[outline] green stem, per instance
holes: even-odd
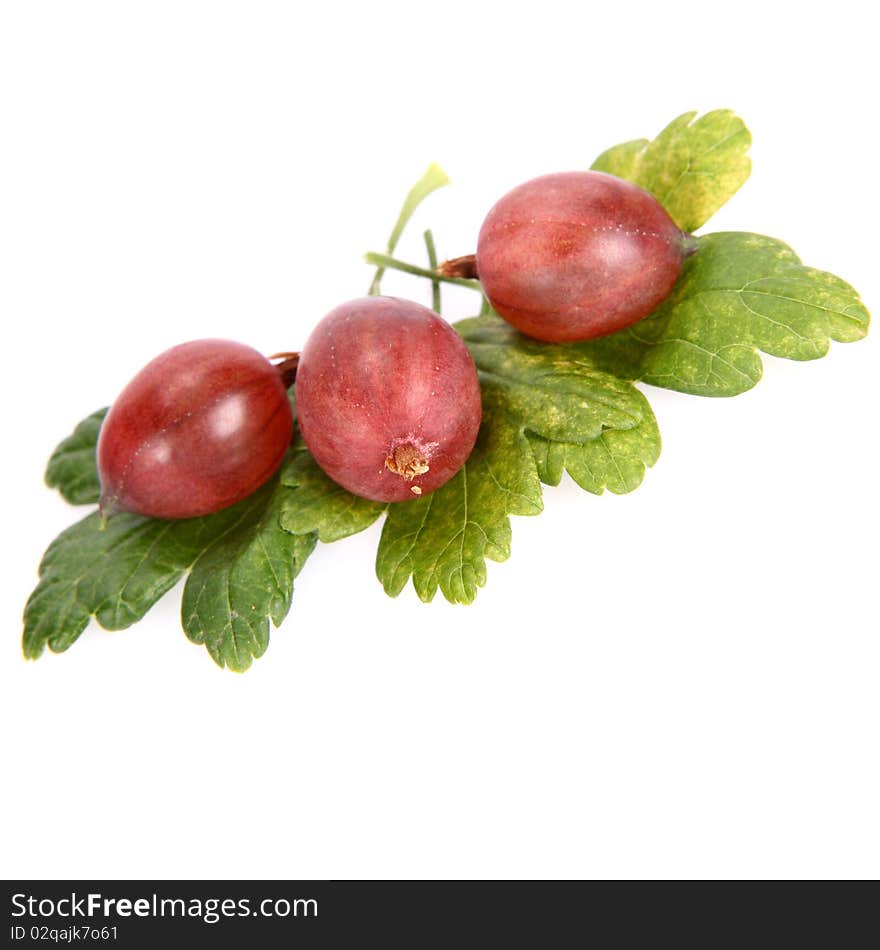
[[[423,237],[425,242],[430,268],[435,273],[438,263],[437,254],[432,232],[429,228],[424,233]],[[437,314],[442,314],[442,306],[440,282],[435,275],[432,279],[432,308]]]
[[[685,257],[689,257],[697,251],[700,245],[700,238],[692,234],[687,233],[683,235],[682,246],[683,253]]]
[[[436,281],[465,287],[483,293],[479,281],[461,278],[447,277],[430,270],[398,260],[388,255],[371,252],[365,255],[365,260],[368,264],[384,269],[391,269]]]
[[[423,200],[435,190],[448,184],[449,180],[445,172],[433,162],[412,188],[407,195],[390,236],[386,250],[388,255],[393,254],[399,239],[411,217]],[[380,266],[375,274],[368,290],[368,295],[378,295],[381,291],[381,282],[384,272],[384,268]]]

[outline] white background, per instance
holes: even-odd
[[[591,497],[569,483],[548,492],[542,517],[514,519],[514,550],[470,608],[385,596],[372,571],[379,528],[317,551],[297,582],[292,611],[261,660],[242,677],[222,671],[180,632],[176,590],[132,630],[109,634],[92,626],[68,653],[27,664],[20,657],[20,614],[44,546],[79,515],[40,483],[47,454],[81,417],[107,403],[149,358],[183,339],[225,335],[269,352],[300,347],[314,322],[340,301],[364,294],[371,275],[360,255],[383,246],[405,191],[433,159],[454,179],[423,206],[399,255],[421,260],[420,231],[433,226],[442,257],[471,252],[485,210],[510,187],[539,173],[585,167],[610,144],[655,133],[681,111],[731,107],[754,132],[753,178],[707,228],[760,231],[789,241],[807,262],[840,274],[878,305],[875,37],[866,4],[483,4],[5,2],[0,23],[0,303],[3,325],[4,483],[2,633],[2,874],[7,877],[604,877],[877,876],[880,872],[878,718],[876,340],[834,347],[826,360],[797,364],[767,359],[763,383],[735,400],[708,400],[647,388],[664,436],[663,456],[635,494]],[[385,290],[428,301],[422,281],[389,277]],[[448,317],[467,316],[472,300],[449,294]]]

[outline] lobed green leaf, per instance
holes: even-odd
[[[183,592],[182,607],[183,628],[191,641],[205,645],[215,662],[237,672],[245,671],[254,659],[263,655],[269,643],[269,619],[277,627],[287,615],[290,607],[294,581],[314,547],[318,538],[314,533],[295,535],[281,529],[280,516],[287,490],[272,483],[241,503],[236,518],[214,535],[194,561]]]
[[[484,421],[474,450],[462,469],[445,485],[421,499],[389,505],[377,555],[376,572],[387,594],[395,596],[401,592],[411,576],[419,598],[428,603],[439,588],[450,603],[471,603],[486,580],[486,559],[502,561],[509,557],[511,537],[509,514],[532,515],[542,511],[541,488],[522,428],[507,415],[502,395],[490,387],[484,394]]]
[[[597,438],[606,429],[632,429],[640,423],[647,402],[628,380],[619,378],[600,367],[586,354],[575,346],[542,343],[526,337],[494,314],[458,322],[456,328],[465,340],[476,364],[483,386],[494,386],[504,394],[506,412],[522,421],[524,428],[556,441],[584,442]]]
[[[640,168],[646,148],[650,145],[650,140],[642,138],[618,144],[602,153],[592,164],[591,170],[600,171],[639,184]]]
[[[113,516],[103,528],[99,514],[93,513],[64,531],[48,548],[39,567],[40,579],[25,608],[23,646],[25,656],[37,658],[46,646],[54,652],[65,651],[79,637],[93,616],[107,631],[124,629],[140,619],[154,603],[180,579],[212,537],[234,513],[230,509],[212,518],[183,521],[162,521],[124,513]]]
[[[451,481],[425,498],[389,506],[377,557],[377,573],[387,593],[397,595],[411,578],[419,598],[429,602],[438,589],[453,603],[470,603],[486,579],[486,560],[505,560],[510,554],[510,515],[535,515],[542,510],[540,481],[557,484],[564,468],[587,490],[599,493],[606,487],[621,493],[634,489],[659,453],[659,433],[647,400],[630,382],[613,377],[574,347],[536,343],[521,335],[494,314],[456,324],[478,365],[483,393],[483,422],[477,444],[466,465]]]
[[[278,475],[254,494],[233,507],[204,518],[168,522],[124,513],[112,516],[104,526],[96,512],[64,531],[47,550],[40,566],[40,579],[25,608],[23,646],[26,657],[37,658],[47,646],[55,653],[68,649],[82,633],[93,616],[106,630],[122,630],[140,619],[159,598],[189,572],[183,594],[182,624],[191,641],[204,644],[218,664],[240,672],[266,651],[270,620],[277,627],[289,611],[294,579],[316,544],[317,532],[288,533],[279,524],[290,490]],[[66,497],[96,502],[98,493],[88,494],[88,485],[99,485],[94,452],[103,411],[86,418],[55,452],[49,466],[53,481]],[[281,473],[293,471],[297,454],[292,452]]]
[[[641,485],[647,469],[659,459],[661,440],[656,420],[645,399],[645,411],[639,426],[625,430],[608,429],[595,439],[584,443],[555,442],[531,432],[527,433],[541,481],[554,487],[559,484],[565,470],[582,489],[598,495],[606,489],[615,494],[625,494],[633,491]]]
[[[329,478],[317,464],[301,442],[292,453],[292,457],[282,473],[282,484],[291,491],[283,493],[279,516],[280,524],[286,531],[300,535],[316,534],[320,541],[329,543],[357,533],[369,527],[385,510],[386,504],[367,500],[351,494]]]
[[[751,144],[751,135],[741,120],[729,110],[715,110],[697,118],[697,112],[685,113],[673,121],[652,141],[641,139],[625,142],[601,154],[592,165],[593,170],[606,172],[631,181],[651,192],[664,206],[677,225],[684,231],[691,232],[702,226],[741,186],[749,177],[751,165],[747,152]]]
[[[575,345],[608,371],[670,389],[705,396],[732,396],[752,388],[761,378],[762,364],[757,351],[794,360],[810,360],[826,355],[831,341],[849,342],[864,338],[869,328],[869,314],[852,287],[831,274],[803,266],[794,252],[783,242],[763,236],[739,232],[721,232],[700,238],[697,251],[690,257],[672,294],[652,315],[627,330],[604,339]]]
[[[77,505],[98,503],[100,495],[100,482],[96,466],[95,455],[98,434],[104,417],[108,410],[104,408],[93,413],[77,425],[73,433],[59,444],[50,457],[45,474],[45,483],[52,488],[56,488],[69,503]]]

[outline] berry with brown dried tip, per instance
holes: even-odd
[[[412,302],[396,298],[375,296],[353,300],[334,309],[314,329],[300,355],[296,384],[297,416],[303,439],[319,465],[333,480],[356,495],[379,501],[403,501],[430,493],[450,479],[463,465],[475,444],[481,419],[480,387],[475,365],[460,335],[435,312]]]

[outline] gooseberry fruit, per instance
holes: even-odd
[[[687,236],[678,228],[661,205],[650,193],[627,181],[599,172],[588,171],[552,174],[533,179],[513,189],[496,203],[485,219],[478,238],[475,268],[487,298],[496,312],[526,335],[550,342],[582,341],[616,332],[647,316],[668,296],[679,275],[688,247]]]
[[[378,501],[402,501],[431,492],[450,479],[465,462],[475,443],[481,419],[480,387],[475,365],[460,335],[436,313],[415,303],[389,297],[367,297],[339,305],[318,323],[301,351],[296,380],[297,416],[303,439],[319,465],[332,479],[354,494]]]
[[[165,519],[189,518],[216,512],[250,495],[270,478],[282,461],[292,437],[293,423],[291,406],[278,369],[258,352],[240,343],[207,338],[172,347],[151,361],[131,380],[108,412],[100,432],[96,454],[101,484],[101,511],[106,515],[122,510]]]

